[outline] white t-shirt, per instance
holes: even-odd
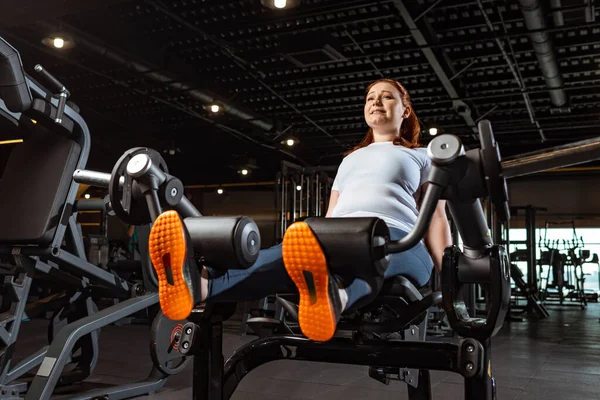
[[[340,165],[331,190],[339,190],[339,199],[332,213],[331,217],[378,217],[385,221],[389,227],[394,227],[407,232],[411,231],[417,219],[418,212],[414,194],[427,179],[431,166],[431,161],[427,154],[427,148],[409,149],[391,142],[375,142],[348,155]]]

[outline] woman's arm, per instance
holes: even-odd
[[[434,212],[430,225],[424,237],[425,244],[428,249],[437,270],[441,273],[442,265],[443,253],[445,249],[453,244],[450,227],[446,213],[446,200],[439,200]],[[420,209],[422,199],[428,183],[426,183],[420,188],[417,204]]]
[[[328,208],[327,212],[326,217],[327,218],[331,217],[331,215],[337,203],[339,196],[339,191],[335,190],[332,190],[330,196]]]

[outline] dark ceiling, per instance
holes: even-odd
[[[476,144],[473,129],[481,118],[490,119],[504,155],[512,155],[597,136],[600,123],[600,21],[592,0],[540,1],[544,8],[537,12],[531,1],[406,0],[402,1],[302,0],[295,9],[273,10],[262,5],[260,0],[20,0],[17,8],[12,0],[0,0],[0,34],[20,51],[27,72],[33,75],[33,65],[40,63],[67,85],[91,128],[93,141],[90,167],[108,170],[126,148],[143,145],[162,150],[176,148],[175,156],[164,155],[172,171],[188,184],[272,180],[281,160],[312,165],[338,165],[344,152],[366,133],[362,110],[365,87],[380,76],[401,80],[407,88],[424,129],[424,141],[428,139],[427,127],[437,126],[441,131],[459,135],[469,145]],[[76,45],[70,50],[56,50],[41,43],[42,38],[58,34],[72,38]],[[279,143],[290,134],[301,140],[297,147],[287,148]],[[248,163],[254,166],[251,176],[243,178],[236,171]],[[213,115],[207,107],[213,101],[221,104],[222,112]]]

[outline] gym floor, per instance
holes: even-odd
[[[547,320],[507,323],[493,342],[493,367],[497,382],[498,400],[514,400],[553,399],[568,400],[597,399],[600,379],[600,304],[592,304],[583,312],[577,307],[551,310],[551,317]],[[370,378],[366,367],[289,361],[277,361],[258,368],[246,377],[232,398],[236,400],[319,399],[370,400],[407,399],[406,384],[393,381],[388,387]],[[145,379],[152,366],[149,354],[149,327],[141,325],[128,325],[119,327],[111,326],[101,330],[99,362],[94,373],[80,389],[86,390],[102,386],[128,383]],[[141,398],[156,400],[191,400],[191,363],[186,370],[170,378],[165,387],[156,394]],[[462,377],[452,373],[432,371],[433,395],[436,400],[463,400]],[[35,320],[23,324],[16,356],[29,354],[45,344],[47,321]],[[225,356],[229,356],[236,348],[256,337],[239,335],[239,326],[231,325],[224,339]]]

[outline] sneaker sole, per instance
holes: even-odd
[[[184,268],[186,260],[186,242],[183,224],[177,212],[170,210],[163,213],[157,218],[152,227],[149,238],[149,251],[152,263],[157,274],[159,286],[159,297],[161,309],[170,320],[185,320],[192,311],[194,306],[192,290],[184,276]]]
[[[298,289],[300,297],[298,317],[302,333],[311,340],[320,341],[329,341],[333,336],[336,329],[337,321],[333,305],[329,296],[329,273],[325,256],[316,237],[308,225],[304,222],[299,222],[292,225],[285,233],[282,248],[284,264],[288,274]]]

